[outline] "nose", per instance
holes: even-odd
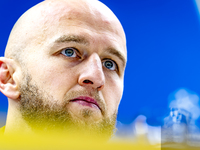
[[[94,53],[91,55],[90,55],[83,65],[80,71],[80,73],[78,81],[79,85],[88,87],[92,87],[93,89],[97,89],[99,91],[103,89],[104,88],[105,80],[104,72],[103,72],[101,59],[99,58],[98,54]]]

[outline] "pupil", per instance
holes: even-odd
[[[68,56],[72,56],[74,53],[74,51],[70,49],[67,49],[65,52],[66,55]]]
[[[108,61],[106,61],[105,64],[106,67],[110,69],[110,68],[114,67],[113,66],[112,62]]]

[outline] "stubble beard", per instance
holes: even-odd
[[[95,135],[111,137],[115,131],[116,113],[115,113],[109,118],[104,117],[101,121],[95,121],[91,122],[85,121],[84,118],[94,117],[90,109],[82,109],[81,113],[83,120],[73,118],[66,106],[69,102],[64,99],[62,105],[57,103],[53,98],[53,97],[42,90],[40,90],[36,84],[31,83],[32,80],[30,75],[28,74],[23,77],[24,80],[20,87],[21,96],[20,97],[20,110],[22,117],[27,123],[33,131],[38,132],[36,131],[43,132],[49,132],[51,131],[56,132],[58,131],[64,133],[68,132],[73,133],[73,132],[80,133]]]

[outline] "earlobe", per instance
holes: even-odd
[[[13,77],[13,75],[15,72],[16,71],[13,62],[14,64],[14,61],[10,59],[2,57],[0,59],[0,90],[4,95],[10,99],[17,100],[19,98],[20,94],[17,83],[16,82]]]

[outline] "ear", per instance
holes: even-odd
[[[16,65],[14,60],[3,57],[0,57],[0,90],[4,95],[10,99],[17,100],[19,98],[20,94],[18,86],[19,86],[17,81],[14,80],[17,80],[13,78],[13,77],[16,72]]]

